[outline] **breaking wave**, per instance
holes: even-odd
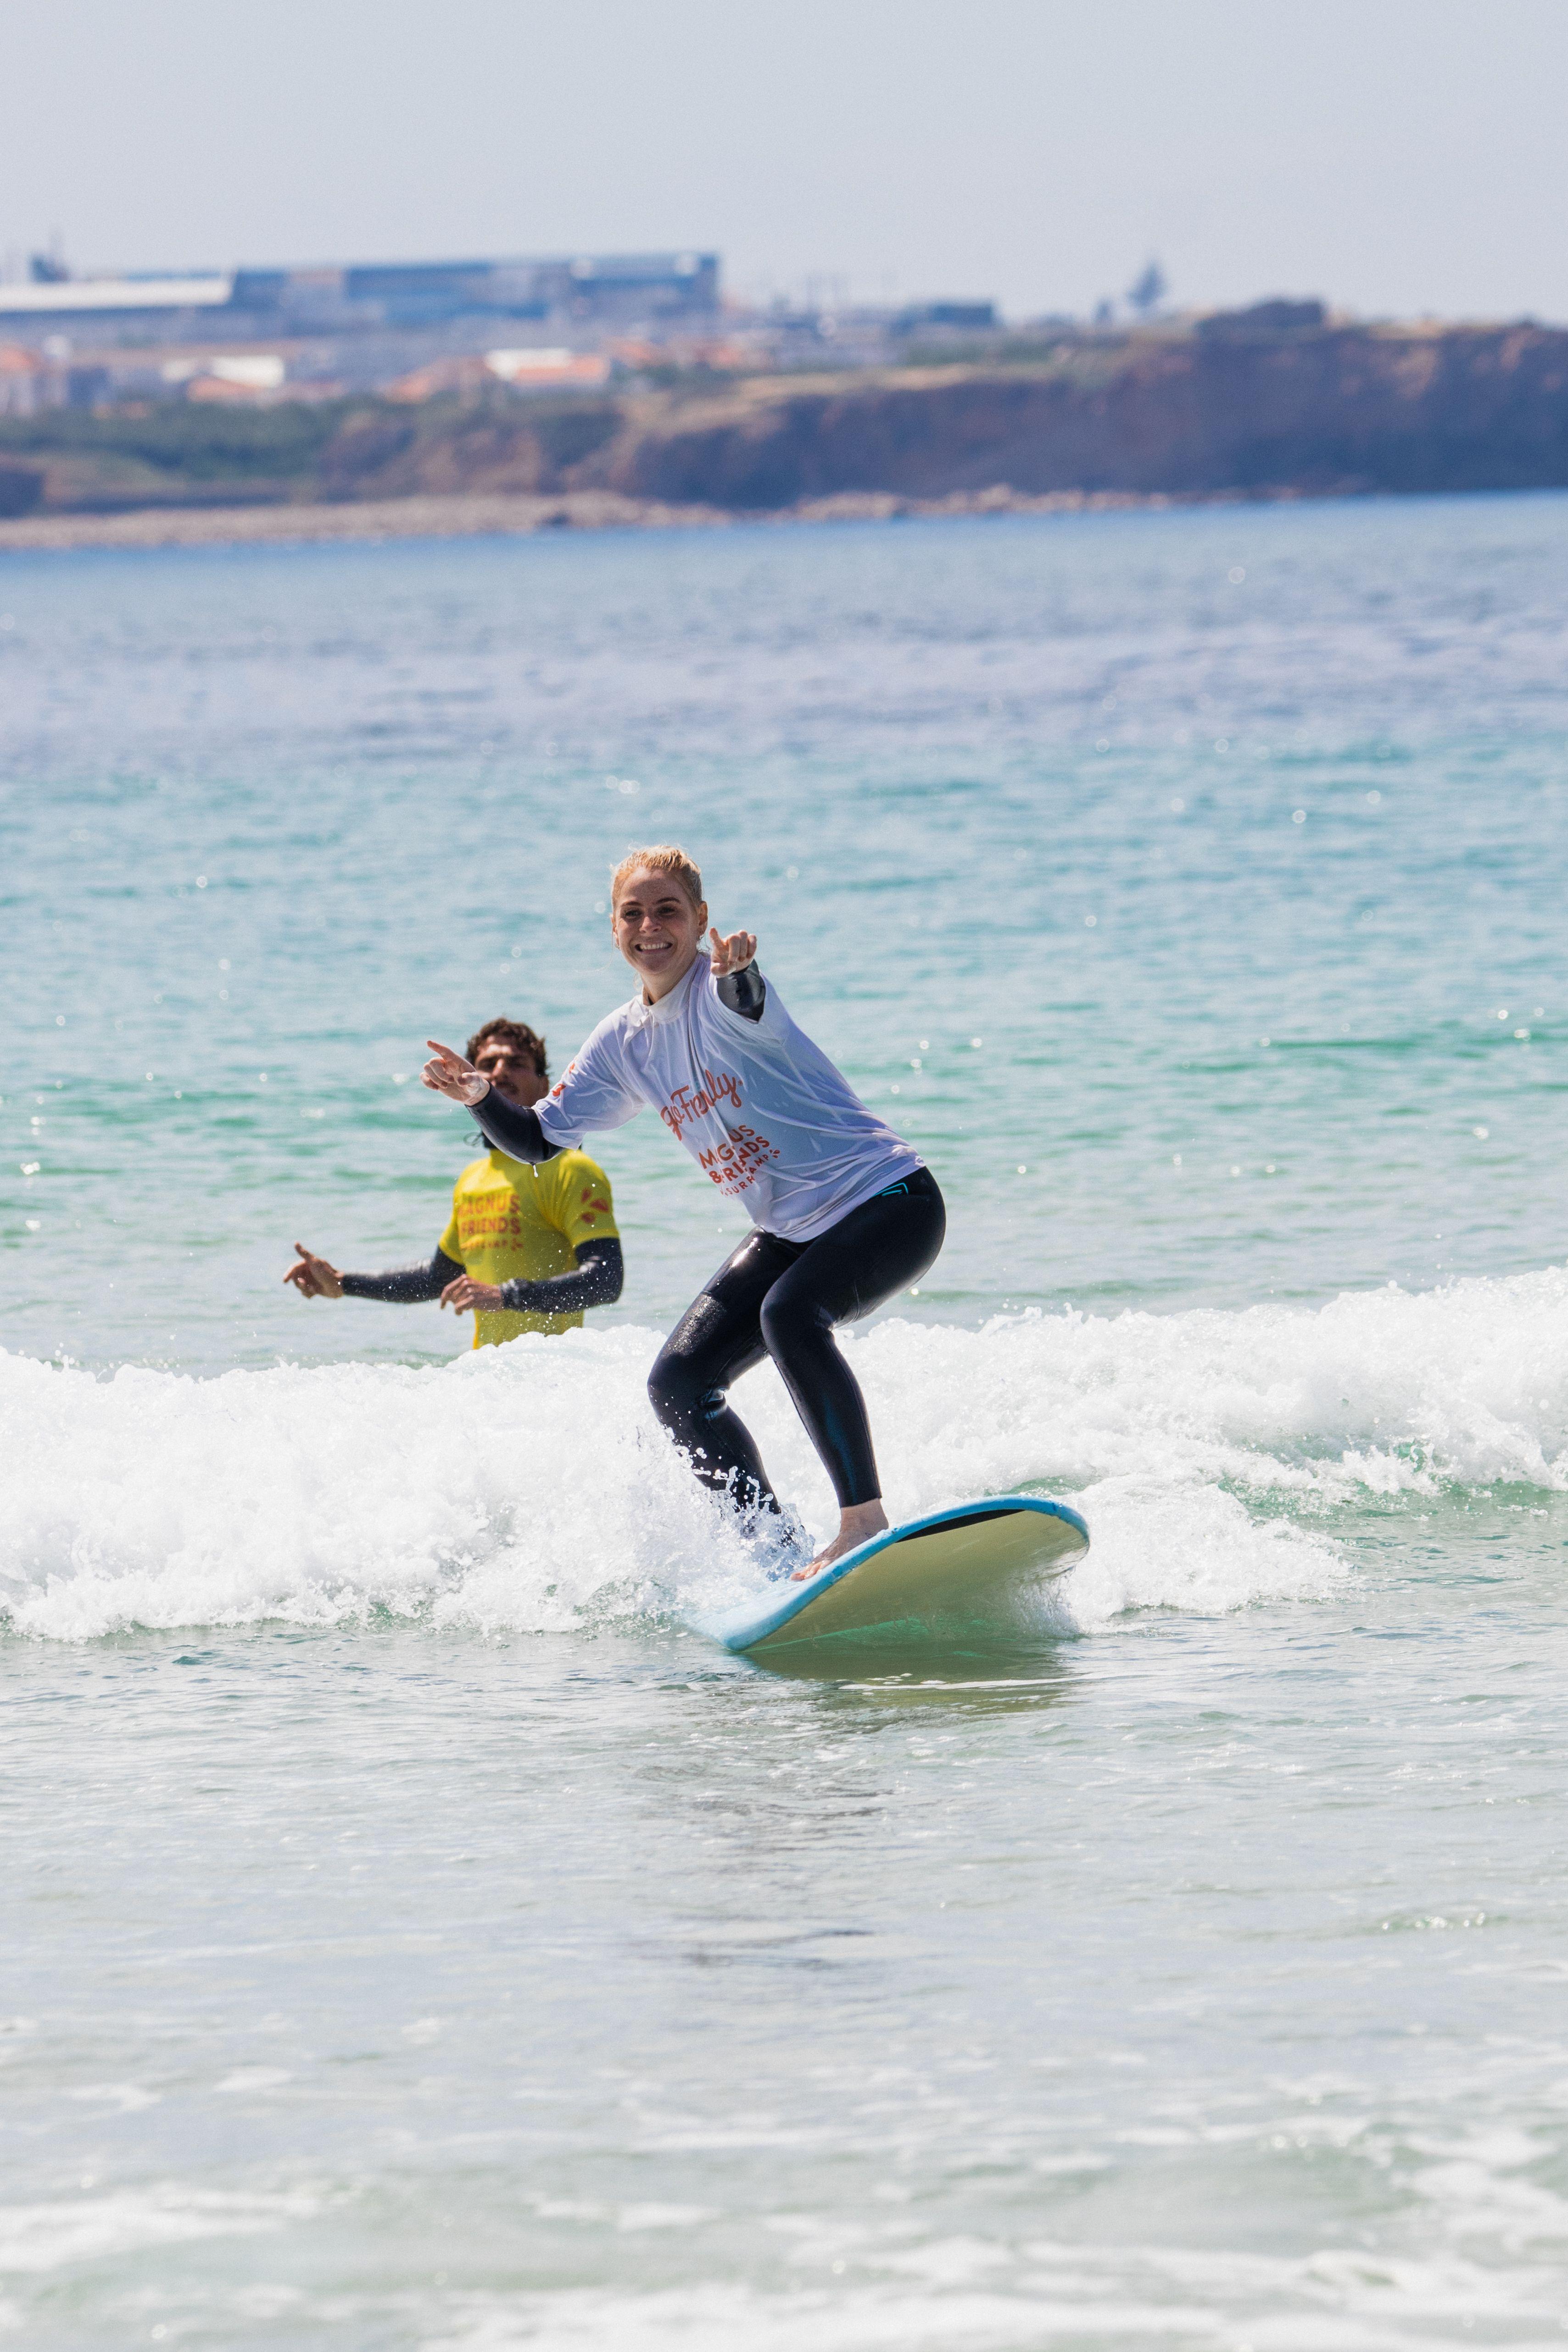
[[[0,1616],[15,1632],[79,1640],[126,1628],[350,1621],[378,1612],[479,1631],[566,1629],[606,1622],[693,1621],[753,1590],[764,1572],[656,1429],[642,1385],[658,1335],[625,1326],[475,1352],[440,1368],[284,1365],[204,1379],[128,1366],[107,1377],[0,1352],[0,1417],[9,1469],[0,1502]],[[1131,1608],[1225,1612],[1257,1600],[1322,1595],[1348,1573],[1335,1517],[1464,1488],[1568,1488],[1568,1271],[1553,1270],[1413,1295],[1390,1287],[1307,1308],[1269,1305],[1240,1312],[1009,1314],[974,1330],[889,1320],[845,1341],[872,1403],[885,1489],[898,1516],[1019,1487],[1071,1496],[1090,1519],[1094,1548],[1052,1603],[1060,1631],[1094,1632]],[[765,1367],[741,1392],[775,1480],[821,1535],[833,1517],[827,1486],[776,1377]]]

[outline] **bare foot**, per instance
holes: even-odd
[[[793,1572],[792,1580],[805,1580],[873,1536],[887,1529],[890,1524],[880,1498],[863,1504],[847,1507],[841,1512],[838,1534],[808,1565]]]

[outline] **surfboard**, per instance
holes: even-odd
[[[1080,1513],[1057,1501],[1015,1495],[974,1501],[926,1515],[883,1532],[806,1580],[779,1582],[711,1628],[731,1653],[762,1653],[790,1644],[885,1629],[963,1627],[992,1621],[1031,1588],[1067,1572],[1089,1549],[1089,1529]]]

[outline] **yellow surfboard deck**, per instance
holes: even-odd
[[[873,1538],[808,1580],[780,1582],[712,1629],[730,1652],[763,1653],[789,1644],[876,1630],[917,1626],[932,1630],[985,1622],[1034,1586],[1065,1573],[1085,1555],[1090,1544],[1088,1525],[1069,1505],[1034,1497],[1011,1495],[968,1503],[904,1524]]]

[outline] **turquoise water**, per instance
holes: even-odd
[[[1568,1511],[1568,1286],[1561,1210],[1568,499],[1532,498],[309,550],[6,557],[0,563],[5,933],[0,1540],[8,1871],[0,2312],[29,2342],[378,2347],[1191,2345],[1227,2351],[1563,2342],[1568,2284],[1561,1571]],[[895,1509],[1024,1486],[1075,1500],[1095,1548],[1050,1602],[959,1656],[902,1649],[779,1673],[721,1656],[695,1629],[758,1572],[660,1440],[641,1392],[658,1335],[740,1230],[647,1120],[602,1140],[628,1248],[623,1302],[580,1334],[472,1356],[436,1309],[302,1302],[279,1281],[296,1238],[357,1266],[425,1255],[468,1147],[465,1122],[417,1087],[421,1044],[505,1010],[547,1030],[558,1063],[626,987],[605,935],[605,871],[629,840],[667,836],[699,855],[718,920],[753,928],[789,1006],[938,1171],[951,1238],[921,1291],[852,1339]],[[742,1391],[776,1476],[821,1530],[829,1493],[768,1371]]]

